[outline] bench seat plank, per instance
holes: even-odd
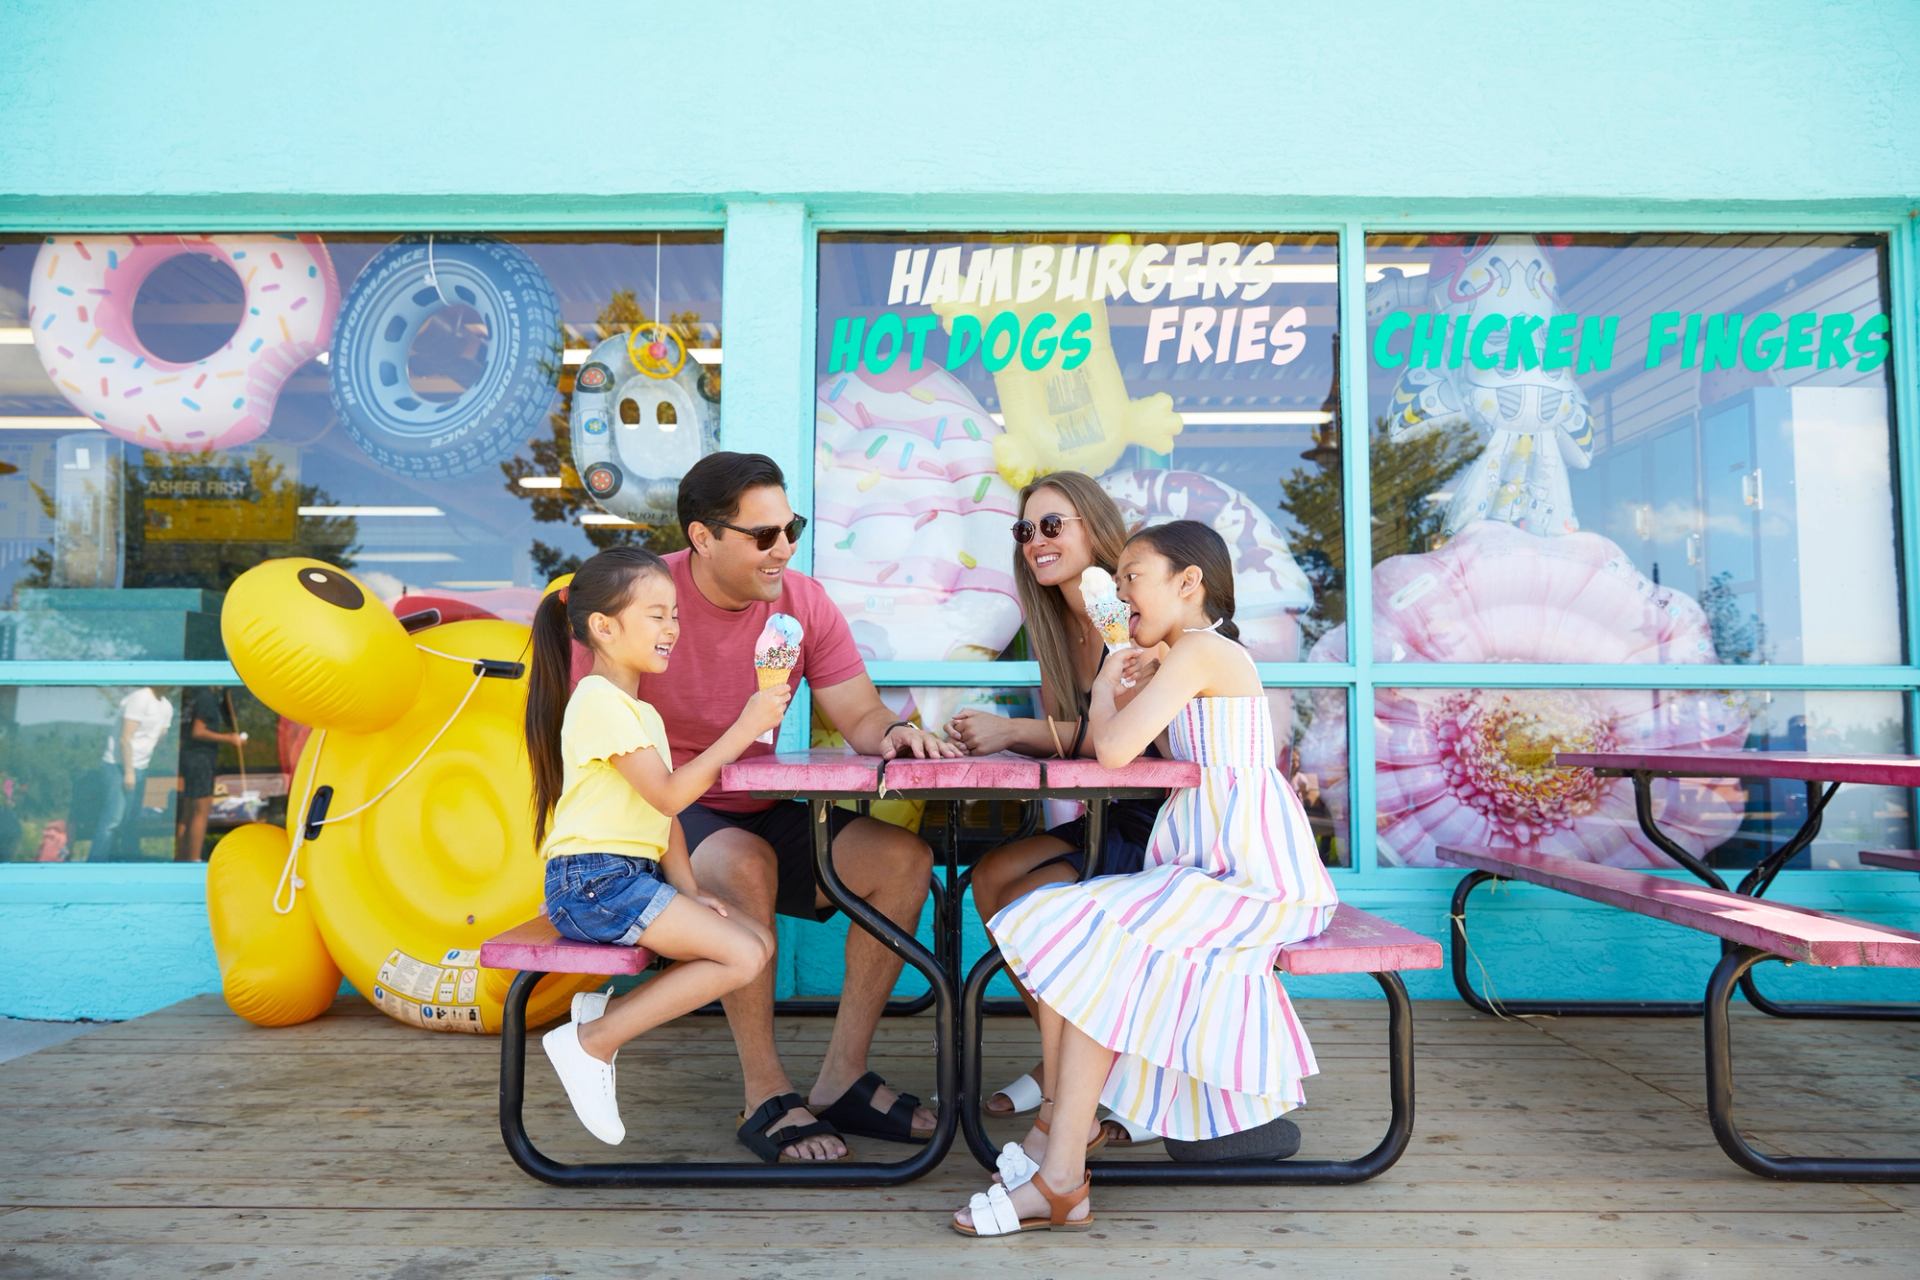
[[[1920,851],[1902,850],[1865,850],[1860,853],[1860,860],[1863,864],[1890,869],[1920,872]]]
[[[1555,752],[1554,763],[1562,767],[1592,768],[1608,775],[1642,770],[1663,776],[1761,778],[1906,787],[1920,786],[1920,758],[1905,756],[1836,756],[1803,752],[1773,752],[1685,750],[1652,750],[1636,752]]]
[[[1277,966],[1282,972],[1298,975],[1315,975],[1439,969],[1443,963],[1443,951],[1439,943],[1348,904],[1340,904],[1328,929],[1312,938],[1283,946]]]
[[[1920,935],[1821,912],[1718,890],[1702,884],[1560,857],[1516,852],[1497,855],[1442,848],[1438,854],[1443,861],[1554,889],[1687,927],[1792,960],[1827,966],[1920,967]]]
[[[582,943],[561,937],[545,917],[537,917],[485,942],[481,948],[480,965],[501,970],[571,974],[636,975],[644,970],[654,957],[646,948]]]

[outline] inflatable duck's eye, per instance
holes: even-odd
[[[324,602],[349,610],[358,610],[365,602],[364,592],[346,575],[310,567],[299,569],[298,580],[303,588]]]

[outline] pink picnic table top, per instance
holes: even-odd
[[[1650,772],[1669,776],[1767,778],[1806,781],[1920,787],[1920,758],[1909,756],[1845,756],[1795,752],[1675,750],[1677,751],[1557,752],[1553,759],[1558,766],[1590,768],[1605,773]]]
[[[981,756],[923,759],[903,755],[885,763],[884,780],[886,793],[960,792],[985,793],[1004,791],[1031,794],[1045,790],[1100,791],[1153,790],[1196,785],[1199,766],[1186,762],[1143,758],[1119,769],[1106,769],[1093,760],[1045,760],[1004,752]],[[724,766],[718,783],[722,789],[765,795],[821,796],[834,795],[858,796],[878,794],[882,760],[841,751],[813,750],[756,757]]]
[[[1495,854],[1443,848],[1438,851],[1442,861],[1536,884],[1691,928],[1793,960],[1828,966],[1920,967],[1920,934],[1737,894],[1701,884],[1567,858],[1514,851]]]
[[[1865,850],[1860,853],[1859,858],[1863,864],[1889,869],[1909,871],[1920,871],[1920,852],[1908,850]]]

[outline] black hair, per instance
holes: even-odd
[[[731,521],[738,513],[742,495],[750,489],[766,486],[784,487],[784,475],[773,459],[764,455],[722,451],[706,455],[690,468],[678,485],[677,514],[683,533],[690,539],[690,525],[697,522],[713,526],[718,522]]]
[[[597,552],[576,570],[568,587],[546,594],[535,611],[532,627],[532,654],[524,727],[525,739],[533,776],[536,849],[543,843],[549,820],[562,788],[565,775],[559,740],[570,691],[573,641],[591,645],[587,622],[593,614],[617,615],[630,602],[637,579],[650,573],[671,574],[664,561],[652,552],[636,546],[619,546]]]
[[[1177,573],[1189,566],[1198,567],[1202,572],[1203,606],[1210,622],[1219,622],[1218,633],[1239,643],[1240,636],[1233,618],[1235,610],[1235,589],[1230,555],[1226,543],[1212,527],[1196,520],[1178,520],[1140,529],[1128,539],[1128,543],[1143,542],[1169,561]]]

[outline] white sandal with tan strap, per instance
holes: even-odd
[[[957,1233],[977,1237],[1013,1235],[1032,1230],[1081,1231],[1090,1229],[1094,1222],[1094,1214],[1090,1211],[1083,1219],[1068,1221],[1068,1215],[1090,1197],[1090,1177],[1084,1179],[1076,1191],[1064,1195],[1056,1191],[1037,1173],[1031,1181],[1049,1205],[1049,1216],[1023,1219],[1013,1205],[1007,1189],[997,1184],[971,1197],[968,1208],[972,1221],[971,1227],[954,1220],[949,1223]]]

